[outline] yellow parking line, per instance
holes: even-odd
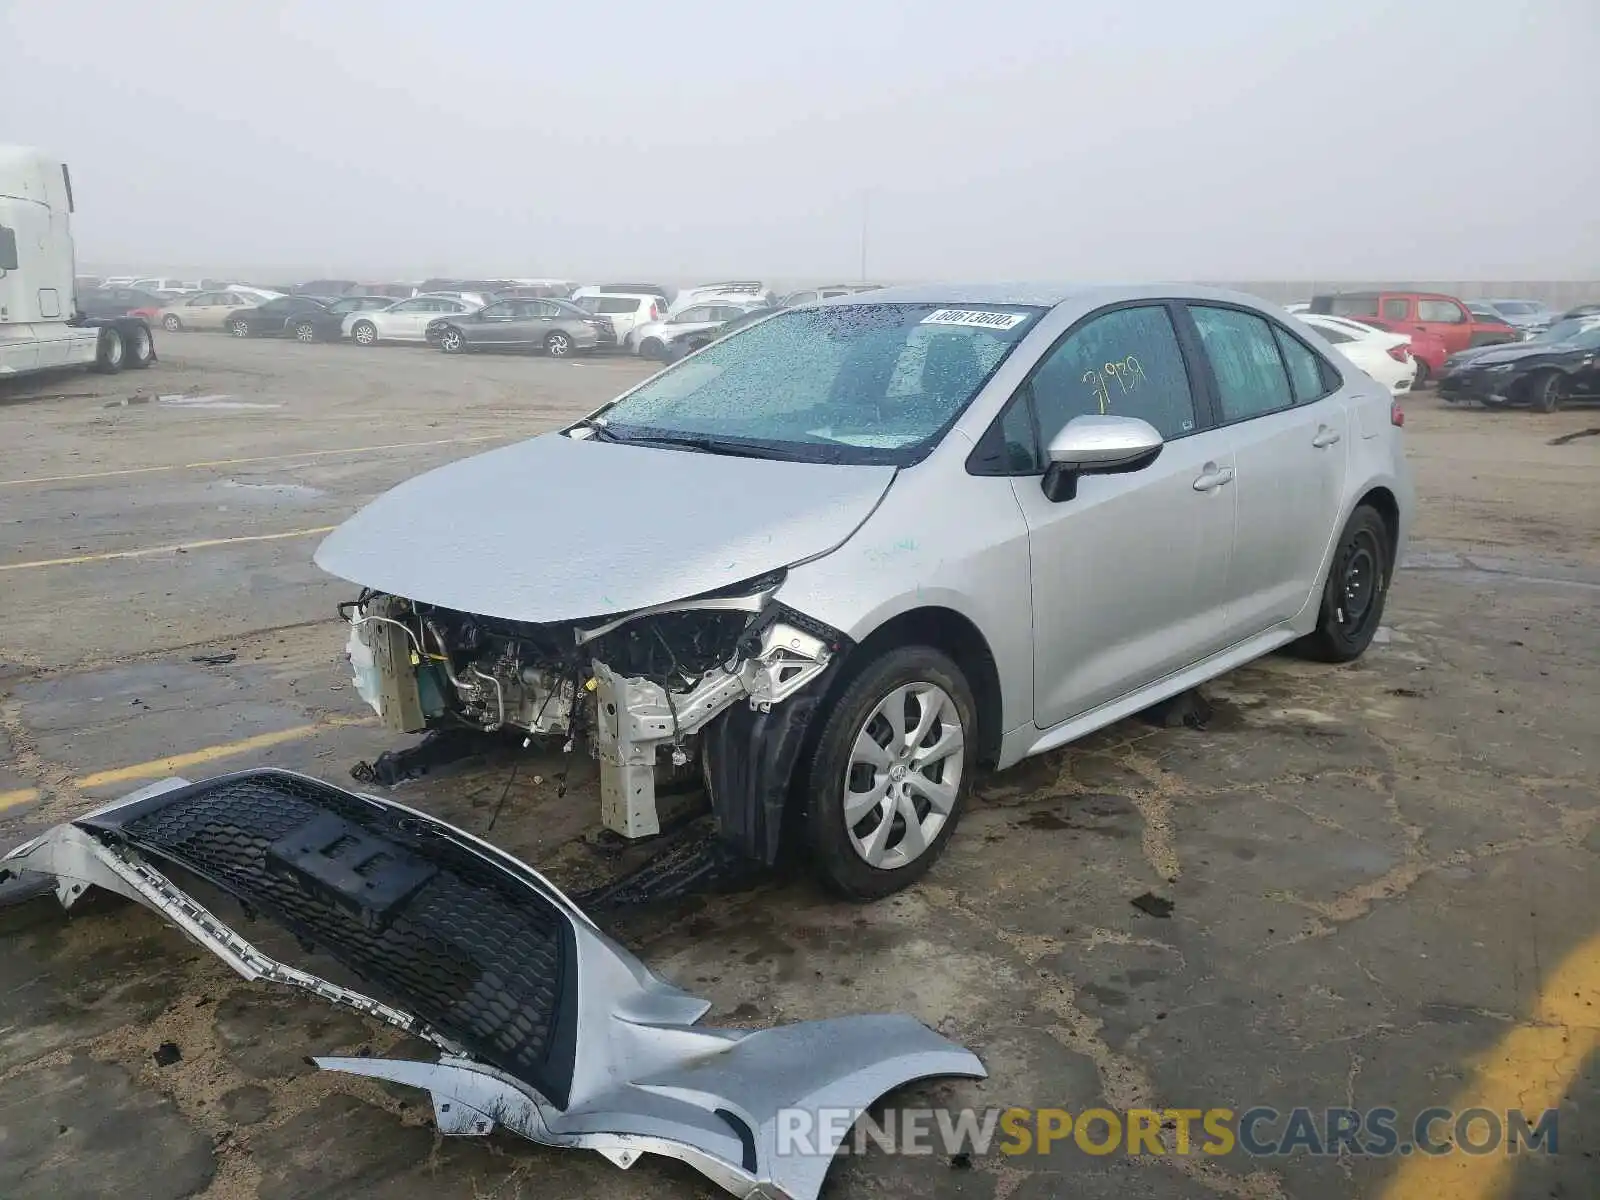
[[[353,717],[332,716],[317,722],[271,732],[142,763],[96,772],[79,777],[74,782],[77,787],[86,789],[171,775],[187,768],[305,738],[327,729],[369,723],[369,719]]]
[[[163,546],[7,564],[0,564],[0,572],[136,558],[218,546],[295,538],[331,532],[336,527],[331,525],[270,534],[250,535],[194,541]]]
[[[201,461],[148,467],[119,469],[41,477],[0,480],[0,487],[69,482],[136,475],[286,461],[294,459],[368,453],[397,449],[429,447],[452,444],[463,444],[494,440],[507,440],[506,435],[478,435],[415,442],[382,444],[338,449],[329,449],[273,455]]]
[[[1456,1112],[1481,1106],[1503,1115],[1509,1110],[1520,1110],[1534,1123],[1544,1110],[1557,1108],[1590,1055],[1600,1048],[1600,934],[1593,935],[1569,954],[1546,980],[1531,1024],[1517,1025],[1479,1060],[1472,1081],[1451,1104]],[[1408,1157],[1382,1193],[1382,1200],[1493,1200],[1506,1194],[1518,1158],[1499,1151],[1483,1155],[1448,1154],[1439,1156],[1415,1155]]]
[[[0,812],[29,803],[38,798],[40,794],[37,788],[23,788],[6,791],[0,791]]]

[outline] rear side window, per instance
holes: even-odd
[[[598,297],[598,309],[592,310],[604,314],[635,314],[642,308],[647,307],[649,303],[632,297],[622,296],[618,297]]]
[[[1215,376],[1223,419],[1229,422],[1246,419],[1292,407],[1293,399],[1289,379],[1269,323],[1262,317],[1243,311],[1191,304],[1190,309]]]
[[[1410,302],[1406,297],[1390,297],[1383,301],[1380,315],[1387,319],[1402,321],[1408,318]]]
[[[1273,331],[1279,350],[1288,372],[1295,402],[1301,405],[1318,400],[1336,390],[1339,384],[1337,375],[1324,359],[1280,327],[1274,326]],[[1349,335],[1320,327],[1317,331],[1331,342],[1354,340]]]
[[[1094,318],[1068,336],[1037,368],[1030,382],[1040,436],[1047,444],[1073,417],[1096,414],[1138,417],[1149,422],[1167,439],[1183,436],[1196,428],[1196,414],[1186,367],[1168,312],[1162,304],[1117,309]]]

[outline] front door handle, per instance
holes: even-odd
[[[1325,448],[1335,444],[1341,440],[1341,434],[1337,431],[1326,426],[1320,426],[1316,435],[1313,440],[1312,445],[1317,448]]]
[[[1218,467],[1214,464],[1208,463],[1200,476],[1195,479],[1192,486],[1197,492],[1210,492],[1232,481],[1235,476],[1235,469],[1231,467]]]

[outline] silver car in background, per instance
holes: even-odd
[[[658,832],[653,775],[659,758],[702,770],[720,838],[738,856],[770,863],[793,840],[831,887],[858,900],[886,896],[923,875],[953,835],[980,764],[1001,768],[1064,744],[1289,643],[1326,662],[1354,660],[1372,641],[1413,511],[1398,402],[1293,316],[1244,294],[1197,287],[924,286],[887,289],[770,315],[667,368],[570,427],[436,469],[383,494],[324,540],[315,561],[363,590],[345,606],[356,686],[393,730],[465,726],[587,742],[600,761],[602,821],[629,838]],[[537,521],[552,496],[567,498],[568,517]]]

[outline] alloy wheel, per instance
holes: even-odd
[[[921,682],[896,687],[871,710],[853,742],[845,774],[843,811],[853,849],[868,865],[885,870],[900,868],[920,858],[936,840],[956,801],[964,762],[965,733],[958,708],[949,694],[935,683]]]

